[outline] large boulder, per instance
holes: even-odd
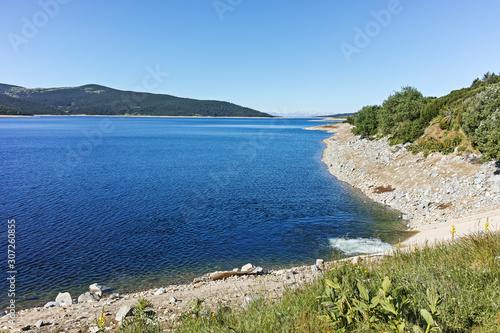
[[[54,301],[57,302],[62,306],[71,306],[73,302],[70,293],[67,292],[63,293],[59,293]]]

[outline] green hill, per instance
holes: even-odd
[[[33,102],[16,98],[0,93],[0,106],[2,107],[0,110],[0,114],[3,115],[21,114],[25,115],[44,114],[60,114],[60,111],[52,107],[38,103]],[[6,110],[10,109],[11,111]]]
[[[163,116],[200,116],[223,117],[273,117],[268,114],[227,102],[211,100],[200,100],[185,98],[162,94],[143,93],[118,90],[94,84],[79,87],[57,88],[36,88],[32,89],[4,84],[0,84],[0,105],[33,114],[50,114],[73,115],[77,114],[94,115],[140,115]]]
[[[424,97],[419,91],[412,87],[403,87],[400,92],[396,92],[390,96],[380,105],[365,106],[352,117],[348,117],[347,121],[355,126],[352,130],[354,134],[380,137],[389,135],[391,144],[412,143],[408,147],[415,153],[422,152],[426,155],[433,152],[440,152],[446,154],[454,152],[473,152],[482,154],[484,160],[500,160],[500,75],[488,72],[480,79],[475,79],[469,87],[455,90],[444,96],[438,98],[432,97]]]

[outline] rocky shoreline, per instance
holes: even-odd
[[[324,141],[327,147],[323,154],[323,161],[327,166],[330,173],[338,179],[360,190],[372,200],[386,205],[401,212],[403,219],[408,221],[408,228],[417,230],[419,226],[437,223],[443,223],[452,218],[458,218],[500,208],[500,164],[493,162],[482,164],[481,157],[473,154],[456,155],[456,153],[445,155],[434,153],[425,158],[422,153],[415,155],[405,149],[404,145],[390,146],[387,138],[372,140],[353,135],[351,131],[352,126],[346,123],[336,123],[309,128],[315,130],[324,130],[335,134]]]
[[[327,147],[323,154],[323,161],[332,175],[360,190],[375,201],[389,206],[401,212],[410,229],[423,230],[427,227],[442,226],[447,228],[452,218],[458,218],[497,209],[496,224],[500,223],[500,169],[495,163],[480,164],[478,155],[449,155],[433,154],[426,158],[407,151],[403,145],[389,146],[387,139],[369,140],[352,134],[350,125],[343,122],[309,128],[316,130],[324,130],[336,134],[324,141]],[[215,311],[224,305],[236,309],[244,309],[248,303],[258,298],[273,300],[280,298],[286,290],[298,288],[322,276],[322,272],[328,270],[334,263],[319,260],[314,265],[267,271],[249,264],[232,271],[211,273],[194,280],[192,284],[171,285],[146,291],[121,295],[97,284],[89,285],[89,291],[79,296],[61,293],[45,306],[17,311],[14,324],[8,322],[12,319],[7,312],[0,319],[0,329],[12,332],[97,332],[97,319],[103,310],[109,327],[117,327],[140,297],[150,300],[158,320],[171,326],[179,322],[180,316],[194,307],[193,300],[204,299],[204,307],[209,311]],[[361,259],[375,261],[385,254],[376,255],[346,259],[356,261]],[[469,229],[463,228],[464,235]]]
[[[77,297],[73,297],[68,293],[60,293],[55,297],[55,301],[49,302],[44,306],[18,311],[15,315],[15,324],[8,322],[13,318],[8,314],[3,314],[0,320],[0,331],[21,332],[98,332],[97,322],[102,310],[107,319],[107,327],[110,329],[118,327],[123,319],[130,314],[131,306],[137,303],[140,298],[145,298],[153,304],[152,312],[154,311],[160,323],[174,326],[179,323],[181,314],[194,310],[196,300],[203,300],[204,311],[216,311],[220,308],[227,306],[233,309],[245,309],[251,301],[261,298],[271,301],[282,297],[284,291],[296,289],[322,276],[322,272],[328,269],[333,264],[319,259],[314,265],[277,270],[265,271],[261,268],[248,264],[239,269],[226,272],[215,272],[196,279],[190,284],[171,285],[146,291],[122,295],[118,293],[113,293],[111,289],[98,284],[89,285],[89,291]]]

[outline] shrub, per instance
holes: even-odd
[[[382,108],[378,113],[378,119],[379,127],[383,135],[393,135],[398,128],[399,124],[408,121],[414,121],[420,117],[420,109],[425,105],[425,99],[419,91],[412,87],[407,86],[402,88],[402,90],[388,97],[383,103]]]
[[[499,124],[500,102],[500,84],[496,84],[486,88],[483,92],[477,94],[476,98],[472,101],[463,115],[462,120],[462,125],[463,129],[469,137],[473,144],[477,146],[482,153],[488,158],[500,159],[500,134],[498,129]]]
[[[355,128],[353,128],[353,133],[357,135],[363,135],[371,136],[377,134],[378,129],[378,125],[377,116],[378,112],[381,108],[381,106],[376,105],[372,106],[367,106],[363,107],[360,111],[355,114],[354,119],[354,124]]]
[[[141,298],[132,308],[133,316],[125,318],[120,327],[120,331],[126,333],[154,333],[162,331],[157,321],[156,314],[152,311],[146,311],[146,309],[152,307],[152,305],[147,299]]]
[[[439,127],[443,130],[448,130],[451,124],[451,117],[447,116],[447,117],[442,118],[439,123]]]
[[[477,141],[477,146],[485,158],[485,160],[495,159],[496,160],[500,160],[500,109],[496,111],[479,125],[475,132],[475,136]]]

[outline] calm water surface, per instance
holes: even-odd
[[[92,283],[102,283],[123,291],[189,280],[210,271],[240,267],[248,262],[267,268],[293,264],[309,263],[320,257],[332,257],[332,242],[346,236],[356,242],[396,242],[404,236],[403,225],[395,212],[370,202],[359,193],[332,177],[320,159],[328,133],[302,130],[320,123],[302,119],[219,119],[65,117],[38,117],[34,118],[0,118],[0,216],[3,222],[0,258],[3,268],[7,262],[7,219],[16,219],[16,284],[18,302],[26,306],[54,299],[58,292],[70,291],[75,298]],[[3,291],[8,289],[5,279],[1,279],[1,305],[8,301]]]

